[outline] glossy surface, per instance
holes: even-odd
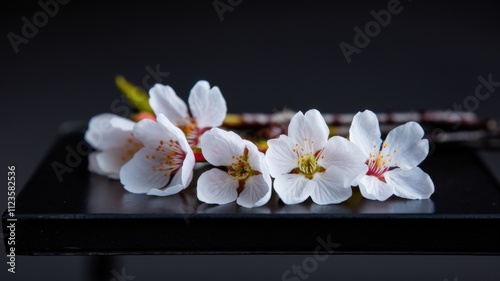
[[[445,215],[450,214],[476,215],[491,214],[500,215],[500,189],[498,184],[485,168],[473,149],[440,147],[419,166],[432,177],[435,185],[435,193],[427,200],[406,200],[394,196],[383,202],[370,200],[362,198],[357,188],[353,188],[353,196],[345,202],[335,205],[317,205],[309,199],[302,204],[290,205],[283,204],[275,193],[269,203],[259,208],[247,209],[232,203],[225,205],[212,205],[199,202],[196,197],[195,188],[197,177],[204,171],[211,168],[209,165],[196,169],[191,185],[179,194],[166,197],[161,197],[133,194],[126,191],[118,180],[112,180],[88,172],[86,157],[81,156],[81,162],[74,169],[65,163],[70,150],[77,151],[81,138],[80,133],[73,133],[61,139],[23,191],[18,201],[17,214],[180,214],[206,213],[219,214],[285,214],[289,213],[302,214],[433,214]],[[74,171],[61,174],[62,179],[60,183],[52,165],[57,162],[70,167]],[[481,151],[482,155],[499,155],[492,151]],[[71,156],[68,160],[76,162]]]
[[[310,199],[302,204],[284,205],[274,193],[269,203],[259,208],[247,209],[232,203],[225,205],[208,205],[198,201],[195,192],[196,179],[209,165],[196,170],[192,185],[177,195],[158,197],[127,193],[119,182],[87,172],[86,157],[68,151],[86,154],[86,145],[82,138],[81,129],[61,137],[17,199],[18,237],[18,254],[102,254],[125,253],[143,254],[160,253],[279,253],[312,252],[318,244],[317,239],[330,239],[332,232],[341,246],[339,252],[354,253],[500,253],[500,233],[495,226],[500,222],[500,192],[498,184],[476,155],[476,150],[461,147],[439,147],[420,165],[433,179],[437,191],[427,200],[407,200],[393,197],[383,202],[364,199],[355,187],[352,198],[340,204],[323,206],[312,203]],[[56,162],[72,168],[61,175],[60,182],[54,169]]]

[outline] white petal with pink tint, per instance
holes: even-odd
[[[177,127],[172,124],[170,120],[166,118],[162,113],[157,118],[157,122],[148,119],[140,120],[134,128],[134,136],[142,142],[146,146],[152,147],[157,145],[159,140],[164,140],[162,141],[167,142],[171,139],[175,140],[179,140],[184,144],[185,137],[183,132]]]
[[[300,145],[301,145],[305,142],[309,142],[312,150],[316,151],[324,147],[325,144],[328,139],[329,131],[328,127],[322,115],[318,110],[313,109],[308,111],[304,114],[301,112],[296,113],[289,124],[288,135],[293,141]],[[312,140],[314,143],[310,143]]]
[[[234,201],[237,199],[238,195],[237,189],[239,184],[235,179],[226,172],[223,171],[216,168],[210,170],[205,172],[199,177],[197,185],[197,196],[200,201],[212,204],[226,204]]]
[[[323,205],[328,204],[335,204],[340,203],[348,199],[352,194],[352,189],[347,185],[346,187],[346,181],[349,182],[353,179],[350,177],[346,178],[344,172],[339,170],[334,167],[331,167],[323,173],[318,173],[314,175],[313,181],[315,182],[316,186],[311,194],[311,199],[317,204]]]
[[[420,168],[416,167],[409,170],[396,169],[392,171],[387,172],[385,177],[388,183],[394,187],[394,194],[400,197],[410,199],[427,199],[433,194],[434,190],[434,185],[429,175],[423,172]]]
[[[268,148],[266,152],[266,158],[271,176],[275,178],[279,177],[281,174],[285,174],[290,172],[297,167],[297,155],[293,151],[293,149],[296,149],[294,141],[286,135],[281,135],[278,139],[274,139],[268,140]]]
[[[98,166],[100,170],[104,172],[104,174],[113,179],[118,179],[120,170],[123,165],[133,157],[134,153],[127,154],[127,152],[120,148],[114,149],[109,149],[95,154],[95,159]]]
[[[428,140],[422,139],[424,135],[424,132],[421,126],[415,122],[410,122],[399,126],[390,131],[382,146],[382,154],[386,155],[388,154],[392,154],[392,161],[394,165],[404,169],[410,169],[420,164],[426,157],[429,151],[429,147]]]
[[[199,128],[219,127],[224,121],[227,111],[226,103],[218,87],[214,87],[210,89],[210,86],[208,82],[203,80],[197,82],[191,91],[188,101],[192,115]]]
[[[236,200],[239,205],[249,208],[261,206],[269,201],[271,193],[271,180],[264,154],[258,150],[254,143],[244,140],[233,132],[229,132],[218,128],[212,128],[203,135],[201,139],[201,149],[206,160],[211,164],[217,166],[224,166],[228,171],[223,171],[216,168],[203,173],[199,178],[197,187],[199,200],[207,203],[218,204],[225,204]]]
[[[85,139],[94,149],[103,150],[125,146],[127,139],[131,137],[131,133],[135,122],[117,115],[105,113],[94,116],[89,122],[89,127],[84,136]]]
[[[374,113],[368,110],[362,112],[358,112],[354,117],[349,131],[349,140],[360,148],[366,157],[375,150],[379,151],[381,142],[381,134],[377,117]]]
[[[118,179],[119,171],[124,164],[131,159],[134,154],[143,146],[141,142],[134,137],[132,132],[133,128],[136,123],[130,120],[114,114],[101,114],[90,119],[89,127],[84,136],[84,138],[92,147],[98,151],[89,155],[89,171],[114,179]]]
[[[160,189],[165,188],[170,181],[170,174],[165,175],[165,172],[159,170],[158,166],[160,166],[159,162],[163,160],[163,153],[158,153],[155,149],[149,148],[143,148],[134,155],[134,157],[123,166],[120,171],[120,180],[126,190],[133,193],[146,193],[152,189]]]
[[[177,96],[175,92],[170,86],[158,84],[155,84],[149,91],[150,98],[149,103],[151,107],[156,115],[163,114],[174,124],[178,126],[184,125],[189,117],[188,109],[184,101]]]
[[[190,148],[184,135],[180,129],[176,127],[161,113],[157,118],[158,122],[146,119],[139,122],[134,129],[134,133],[138,139],[142,140],[145,146],[138,152],[134,156],[131,160],[124,165],[120,171],[120,179],[125,188],[129,191],[135,193],[144,193],[162,196],[173,194],[188,186],[192,177],[193,168],[195,163],[193,151]]]
[[[250,176],[245,182],[243,191],[239,195],[237,199],[237,203],[242,206],[247,208],[258,207],[263,205],[269,201],[271,195],[271,191],[270,178],[268,180],[264,177],[270,177],[268,175],[259,174],[261,175]]]
[[[261,171],[266,174],[269,174],[269,170],[265,159],[265,155],[261,152],[260,152],[255,144],[247,140],[243,140],[244,147],[245,146],[248,150],[248,161],[250,165],[254,170]]]
[[[316,186],[315,182],[308,179],[304,176],[299,174],[284,174],[274,179],[274,188],[280,197],[282,201],[286,204],[295,204],[304,202],[311,194]]]
[[[182,182],[182,178],[181,173],[176,173],[171,180],[171,181],[166,188],[160,189],[153,188],[148,191],[147,194],[148,195],[163,196],[167,196],[175,194],[179,192],[183,189],[185,188],[185,186]]]
[[[375,200],[384,201],[394,194],[394,186],[386,183],[373,176],[363,176],[359,181],[359,188],[362,196],[368,199]]]
[[[227,132],[223,130],[217,129],[213,129],[204,133],[200,139],[200,144],[204,158],[210,163],[215,166],[228,166],[234,161],[233,157],[238,157],[242,155],[245,149],[245,145],[240,136],[239,136],[233,132]]]
[[[366,172],[367,168],[365,164],[366,157],[358,147],[343,137],[335,136],[328,140],[320,157],[318,160],[318,165],[325,167],[332,167],[328,169],[335,169],[339,171],[338,175],[342,175],[343,182],[343,186],[350,186],[352,179],[354,179],[361,173]]]

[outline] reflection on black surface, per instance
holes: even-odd
[[[111,180],[99,175],[90,174],[90,190],[88,199],[87,210],[88,213],[110,213],[133,214],[180,214],[195,213],[198,206],[198,201],[192,188],[189,188],[180,193],[169,196],[161,197],[142,194],[135,194],[127,192],[119,181],[115,180]]]
[[[310,199],[301,204],[291,205],[286,205],[279,201],[280,205],[277,210],[276,213],[302,213],[325,214],[411,214],[434,213],[434,203],[431,199],[423,200],[410,200],[394,197],[394,196],[385,201],[376,201],[363,198],[357,188],[353,188],[353,196],[341,204],[319,205],[314,203]]]
[[[431,199],[423,200],[409,200],[398,198],[394,196],[383,202],[364,199],[357,188],[353,188],[353,196],[341,204],[321,205],[316,204],[309,199],[300,204],[290,205],[284,204],[275,193],[266,205],[256,208],[247,208],[239,206],[234,202],[223,205],[208,204],[198,201],[195,188],[193,184],[178,194],[162,197],[130,193],[125,190],[120,182],[116,180],[111,180],[95,174],[89,174],[90,189],[87,204],[87,213],[130,214],[256,214],[345,214],[383,214],[434,213],[434,203]],[[195,176],[200,174],[196,172]]]
[[[376,213],[381,214],[388,214],[403,213],[408,214],[415,213],[413,214],[424,213],[434,213],[434,203],[431,199],[419,200],[410,200],[398,198],[393,197],[384,202],[368,200],[364,200],[360,205],[358,211],[360,213],[372,214]]]
[[[500,211],[500,189],[497,183],[484,167],[475,154],[475,150],[462,148],[459,153],[454,149],[439,148],[419,166],[431,176],[435,186],[435,191],[430,200],[406,200],[394,196],[383,202],[368,200],[362,197],[358,188],[353,188],[353,196],[341,204],[325,205],[317,205],[309,199],[298,205],[285,205],[274,192],[268,204],[260,208],[249,210],[234,203],[223,206],[202,204],[196,198],[196,181],[201,173],[211,168],[211,166],[198,167],[194,172],[192,185],[175,196],[159,197],[129,193],[123,187],[120,182],[89,173],[85,162],[80,165],[71,173],[65,174],[64,181],[59,182],[51,166],[52,161],[64,162],[67,152],[64,147],[68,145],[75,147],[82,138],[81,132],[62,137],[19,196],[16,210],[18,214],[56,214],[60,215],[71,214],[203,214],[213,213],[222,214],[343,214],[348,216],[358,214],[411,214],[462,215],[498,215]]]
[[[222,205],[218,205],[202,203],[197,210],[198,213],[222,214],[232,214],[236,213],[241,214],[270,214],[271,212],[270,208],[265,205],[260,207],[252,208],[247,208],[240,206],[235,202],[230,203]]]

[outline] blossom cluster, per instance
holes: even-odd
[[[429,176],[418,167],[428,154],[429,146],[421,126],[415,122],[409,122],[390,131],[383,142],[376,114],[368,110],[355,114],[350,128],[348,139],[340,136],[330,136],[330,131],[321,113],[315,109],[295,113],[289,122],[287,133],[267,141],[267,151],[263,152],[252,142],[233,132],[220,128],[227,115],[226,103],[218,87],[211,87],[207,81],[200,81],[195,84],[190,93],[187,105],[170,86],[156,84],[149,92],[149,105],[155,114],[143,114],[138,122],[112,114],[97,115],[90,120],[85,139],[96,151],[89,155],[89,171],[115,179],[119,179],[128,192],[160,196],[166,196],[178,193],[190,185],[196,163],[205,161],[215,167],[198,176],[196,187],[197,196],[200,201],[211,204],[224,204],[236,201],[240,205],[248,208],[261,206],[269,202],[273,188],[285,204],[295,204],[303,202],[310,197],[316,204],[335,204],[347,200],[352,194],[352,187],[358,186],[362,196],[368,199],[384,201],[393,195],[409,199],[428,199],[434,191],[434,185]]]

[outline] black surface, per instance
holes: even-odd
[[[500,254],[500,229],[496,227],[500,221],[500,191],[497,183],[481,164],[474,149],[463,147],[441,147],[420,165],[434,180],[436,191],[429,200],[407,200],[394,197],[382,202],[363,199],[356,187],[352,197],[345,202],[335,205],[316,205],[309,200],[302,204],[284,205],[274,193],[269,203],[259,208],[247,209],[232,203],[225,205],[200,204],[195,195],[195,181],[204,168],[197,170],[192,184],[185,190],[173,196],[161,197],[133,194],[125,191],[119,181],[111,180],[88,172],[85,156],[71,173],[64,174],[60,183],[51,165],[55,162],[65,163],[69,147],[75,150],[82,141],[82,131],[77,131],[62,135],[17,200],[17,254],[108,254],[211,253],[313,253],[318,244],[317,239],[329,239],[339,245],[334,252],[341,253],[453,253]],[[7,217],[4,213],[4,226]]]
[[[72,119],[84,120],[103,112],[125,113],[110,107],[119,95],[112,78],[120,73],[138,85],[147,73],[145,67],[158,65],[171,74],[160,82],[171,85],[186,101],[189,90],[198,79],[206,79],[221,88],[231,111],[266,112],[285,106],[297,110],[307,110],[313,107],[330,112],[353,112],[367,108],[377,111],[429,108],[450,109],[474,93],[478,76],[492,73],[494,81],[499,80],[500,48],[498,1],[401,1],[404,8],[379,35],[348,65],[339,48],[340,41],[352,43],[355,25],[361,27],[372,19],[370,11],[384,9],[388,1],[244,1],[220,21],[211,1],[90,1],[72,0],[15,54],[6,37],[7,32],[21,33],[23,16],[30,17],[40,9],[38,0],[5,2],[0,10],[2,89],[2,122],[0,145],[2,166],[16,165],[17,186],[20,190],[36,170],[55,139],[59,124]],[[499,280],[499,257],[463,256],[383,256],[357,255],[332,257],[307,280],[453,280],[456,275],[459,280]],[[127,257],[117,270],[123,266],[139,280],[215,278],[219,280],[233,280],[280,279],[281,273],[295,263],[299,265],[306,256],[244,256],[183,256]],[[41,277],[50,280],[77,280],[85,270],[81,264],[82,257],[18,257],[19,273],[0,273],[1,280],[35,280]],[[484,117],[500,118],[498,108],[500,97],[498,89],[488,100],[482,101],[474,112]],[[7,192],[0,192],[0,210],[7,207]],[[0,261],[4,264],[7,259],[2,255]],[[111,275],[101,280],[111,280]]]

